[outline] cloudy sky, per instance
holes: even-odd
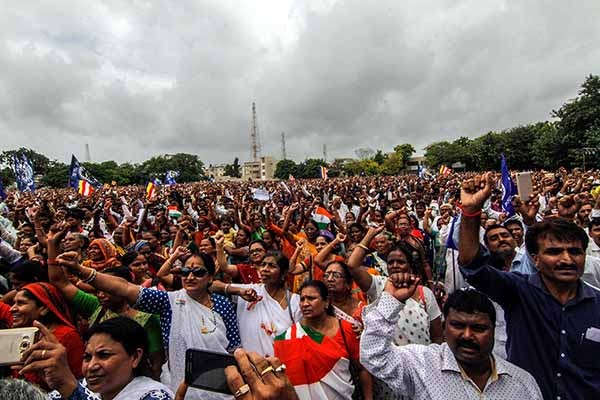
[[[181,152],[197,154],[206,163],[231,162],[236,155],[246,161],[250,155],[251,104],[256,101],[262,153],[281,158],[280,134],[286,133],[288,158],[321,157],[323,144],[327,145],[328,157],[352,157],[359,146],[389,151],[397,144],[411,142],[419,151],[430,142],[464,136],[475,137],[489,131],[549,119],[551,110],[574,97],[587,74],[600,74],[600,0],[581,0],[570,2],[540,0],[214,0],[17,1],[0,0],[0,150],[28,147],[67,163],[72,152],[85,160],[85,144],[90,144],[92,161],[110,160],[140,162],[154,155]]]

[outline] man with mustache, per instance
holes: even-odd
[[[481,209],[493,186],[492,176],[489,172],[484,176],[476,176],[463,182],[461,197],[463,210],[460,231],[459,258],[462,273],[470,284],[488,295],[503,308],[506,317],[508,338],[507,343],[508,360],[531,373],[540,387],[545,399],[567,400],[576,399],[597,399],[600,395],[600,307],[600,291],[582,280],[586,258],[586,249],[589,239],[585,231],[572,222],[562,218],[551,218],[530,226],[525,237],[526,247],[538,270],[530,275],[502,271],[491,266],[489,252],[480,247],[478,238]]]
[[[392,340],[399,316],[405,302],[414,292],[421,278],[405,273],[395,273],[390,276],[381,297],[364,311],[364,329],[360,345],[360,359],[363,366],[372,374],[383,381],[398,395],[418,399],[442,399],[447,400],[478,399],[501,400],[542,399],[541,392],[533,377],[526,371],[492,354],[496,314],[492,302],[483,294],[473,289],[457,290],[450,295],[444,306],[444,335],[447,340],[444,344],[393,346]]]

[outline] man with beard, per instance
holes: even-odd
[[[561,218],[552,218],[530,226],[525,237],[526,247],[538,270],[530,275],[505,272],[491,266],[489,253],[480,247],[478,237],[481,208],[491,192],[493,184],[492,174],[482,175],[463,181],[461,196],[463,211],[460,229],[459,261],[462,273],[471,285],[485,293],[502,306],[506,315],[508,340],[507,345],[508,360],[530,372],[539,384],[545,399],[596,399],[600,391],[600,364],[597,359],[600,352],[600,291],[585,283],[582,279],[586,258],[586,250],[589,239],[585,231],[571,221]]]
[[[398,395],[421,399],[447,399],[452,400],[477,398],[510,400],[531,399],[542,399],[540,391],[532,376],[524,370],[502,359],[493,356],[495,313],[494,307],[486,296],[474,289],[458,290],[451,294],[444,306],[444,335],[446,342],[442,344],[393,346],[392,339],[400,312],[414,292],[421,279],[407,273],[397,273],[391,275],[379,300],[364,311],[365,329],[361,337],[360,348],[360,360],[364,367],[376,377],[382,380]]]

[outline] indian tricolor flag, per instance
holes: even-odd
[[[313,213],[312,218],[316,223],[320,230],[327,229],[328,224],[331,222],[332,214],[328,212],[325,208],[321,207],[317,207]]]
[[[94,191],[94,187],[88,182],[87,181],[82,179],[83,180],[79,180],[78,187],[78,193],[82,195],[84,197],[90,196],[93,192]]]
[[[153,182],[149,182],[146,187],[146,196],[148,200],[150,200],[154,197],[156,190],[156,186]]]

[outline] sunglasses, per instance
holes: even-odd
[[[205,276],[208,274],[208,270],[204,268],[197,268],[193,269],[186,267],[182,267],[180,271],[181,274],[188,277],[191,272],[195,277],[199,277],[200,278]]]

